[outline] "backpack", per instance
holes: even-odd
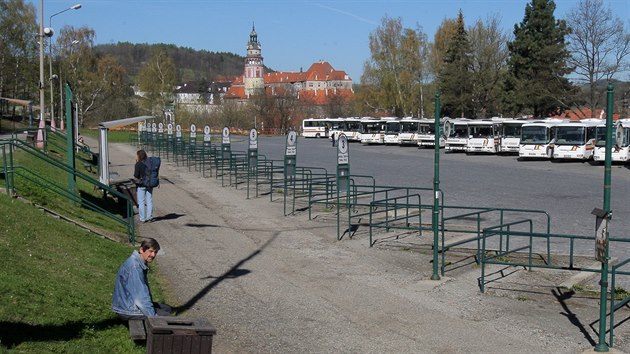
[[[153,156],[151,157],[147,157],[143,162],[145,165],[145,173],[142,184],[146,187],[151,188],[159,186],[159,171],[161,163],[160,157]]]

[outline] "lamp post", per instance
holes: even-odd
[[[49,66],[50,96],[51,124],[52,127],[55,128],[54,115],[54,92],[53,85],[52,62],[52,39],[50,39],[49,52]],[[53,14],[49,18],[49,28],[52,28],[52,18],[55,16],[70,10],[78,10],[83,6],[80,4],[75,4],[75,5]],[[63,119],[60,113],[60,119],[64,120]]]
[[[43,16],[44,14],[44,1],[40,0],[40,12],[39,45],[39,66],[40,76],[39,80],[40,102],[40,121],[38,126],[37,141],[36,146],[39,148],[44,148],[45,115],[44,111],[45,107],[44,76],[44,37],[50,37],[54,34],[51,28],[44,28]]]

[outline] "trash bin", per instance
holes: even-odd
[[[161,316],[155,317],[148,317],[146,321],[147,339],[147,353],[151,354],[168,353],[193,353],[212,353],[212,341],[213,335],[217,333],[215,329],[206,319],[196,319]]]

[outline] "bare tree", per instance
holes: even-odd
[[[580,0],[576,7],[571,10],[567,19],[567,23],[572,31],[569,35],[569,49],[571,53],[570,65],[575,66],[575,74],[587,82],[589,91],[588,103],[592,113],[600,103],[605,85],[597,85],[600,80],[611,80],[615,75],[628,69],[628,62],[624,60],[630,53],[630,34],[626,31],[622,20],[614,16],[610,7],[605,7],[603,0]],[[598,92],[598,87],[602,87],[601,92]]]

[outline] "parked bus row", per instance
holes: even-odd
[[[383,144],[434,148],[437,129],[439,146],[449,152],[481,153],[490,154],[518,154],[521,159],[551,159],[604,161],[605,157],[605,120],[596,118],[573,121],[551,118],[535,120],[496,118],[486,119],[442,118],[436,130],[435,120],[418,118],[380,118],[365,117],[361,118],[309,119],[303,120],[302,137],[337,139],[343,133],[348,140],[368,144]],[[625,162],[630,159],[630,118],[617,120],[614,125],[612,160]]]

